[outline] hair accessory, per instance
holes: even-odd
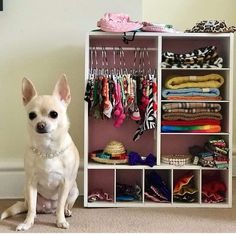
[[[147,165],[151,167],[153,167],[156,163],[156,157],[152,154],[150,154],[146,157],[142,157],[136,152],[130,152],[128,155],[128,161],[129,165],[139,165],[137,164]]]
[[[135,22],[131,21],[129,16],[125,14],[121,13],[105,13],[104,17],[100,19],[97,23],[97,26],[101,28],[102,31],[111,32],[127,32],[137,30],[141,28],[142,28],[143,24],[138,22]]]

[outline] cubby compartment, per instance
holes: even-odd
[[[134,203],[142,203],[143,201],[143,170],[135,169],[117,169],[116,172],[116,202],[119,203],[125,202]]]
[[[172,197],[172,177],[171,170],[165,169],[160,169],[152,170],[146,169],[145,172],[145,183],[144,192],[145,202],[146,204],[151,203],[171,203]]]
[[[186,170],[174,169],[173,172],[173,202],[176,203],[199,203],[200,201],[200,170]]]
[[[214,37],[214,35],[213,34],[208,36],[208,37],[204,35],[200,35],[196,36],[192,34],[188,34],[189,36],[185,35],[188,37],[183,37],[179,35],[173,36],[168,36],[163,37],[162,46],[162,51],[164,52],[168,51],[169,52],[173,52],[178,54],[189,53],[200,48],[211,46],[215,46],[218,56],[223,58],[223,67],[226,68],[230,68],[229,63],[230,63],[229,59],[230,49],[230,38],[226,36],[222,35],[218,37]]]
[[[165,158],[174,158],[174,156],[182,155],[185,156],[191,155],[191,162],[186,164],[182,164],[182,165],[193,166],[191,167],[201,166],[199,159],[195,160],[193,154],[194,150],[191,152],[190,148],[199,147],[203,152],[207,152],[209,151],[205,146],[209,141],[211,139],[221,139],[225,141],[227,149],[229,143],[229,139],[228,135],[205,135],[179,134],[162,134],[161,143],[161,164],[165,165],[170,163],[166,162]],[[227,156],[229,162],[231,161],[230,156],[226,155],[226,158]],[[216,167],[215,164],[211,167]],[[174,144],[169,144],[171,143],[176,143]]]
[[[208,95],[208,97],[201,101],[217,101],[229,101],[230,97],[229,98],[230,80],[229,69],[220,69],[216,70],[208,69],[199,69],[201,70],[195,69],[182,69],[184,70],[176,69],[162,69],[162,80],[161,78],[162,84],[162,92],[161,97],[162,95],[162,100],[174,101],[178,100],[174,97],[172,99],[170,95],[171,93],[166,91],[163,92],[164,89],[170,89],[166,87],[167,80],[174,77],[178,77],[178,79],[183,79],[180,77],[191,76],[193,83],[196,78],[196,76],[206,76],[212,74],[217,74],[223,77],[224,82],[223,83],[218,89],[219,89],[219,96],[212,96]],[[182,100],[189,101],[198,102],[198,100],[193,100],[193,99],[191,95],[187,96],[185,96],[181,98]],[[176,94],[176,96],[181,95],[181,92],[179,95],[177,92],[173,92],[172,97],[174,96],[173,94]],[[204,92],[208,92],[206,88]],[[202,97],[204,94],[203,92]]]
[[[112,169],[89,169],[88,172],[88,203],[102,203],[104,204],[109,203],[113,203],[114,201],[114,170]]]
[[[162,117],[161,128],[161,133],[194,133],[198,134],[225,133],[229,133],[229,116],[227,115],[229,111],[229,102],[208,102],[196,101],[192,102],[184,101],[177,102],[162,102],[161,119]],[[199,105],[199,109],[202,111],[197,111],[198,109],[196,105]],[[210,108],[213,111],[209,111]],[[189,107],[192,106],[192,108]]]
[[[215,203],[225,204],[229,202],[229,193],[230,189],[229,188],[230,186],[228,182],[229,182],[229,174],[228,170],[202,170],[202,184],[201,189],[202,187],[201,198],[201,202],[204,204],[217,204]]]

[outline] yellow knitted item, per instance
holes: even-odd
[[[167,79],[165,83],[165,87],[169,89],[173,89],[190,88],[218,88],[224,83],[224,79],[221,75],[217,74],[207,74],[209,75],[199,76],[172,76]]]

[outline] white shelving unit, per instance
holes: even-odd
[[[114,128],[112,124],[112,120],[96,120],[88,116],[88,105],[85,101],[84,121],[84,207],[204,207],[227,208],[232,207],[232,139],[233,77],[233,34],[180,33],[176,34],[137,32],[133,41],[126,45],[122,40],[123,34],[115,33],[106,33],[98,31],[94,31],[89,33],[86,40],[85,63],[85,86],[89,75],[89,71],[92,66],[91,61],[90,49],[95,48],[104,47],[111,51],[115,47],[121,47],[127,51],[125,59],[127,68],[131,69],[133,65],[133,54],[134,48],[141,47],[150,48],[150,58],[151,66],[156,69],[157,73],[158,90],[157,103],[158,107],[157,118],[157,128],[142,136],[141,139],[133,143],[131,139],[133,134],[138,126],[132,121],[126,120],[121,128]],[[223,99],[219,101],[204,101],[207,102],[216,102],[221,104],[223,108],[223,115],[222,132],[218,133],[161,133],[162,105],[167,102],[193,102],[190,100],[172,101],[163,99],[161,95],[165,78],[172,74],[183,75],[203,75],[208,73],[217,73],[223,76],[225,80],[224,85],[220,88]],[[203,144],[210,136],[222,136],[228,144],[229,150],[229,169],[220,169],[193,165],[175,166],[161,163],[161,155],[168,153],[183,154],[188,146],[194,143],[198,144]],[[99,149],[103,149],[109,140],[113,140],[119,137],[126,147],[135,151],[141,151],[143,155],[152,152],[157,158],[157,164],[153,167],[142,165],[131,166],[129,165],[112,165],[97,163],[89,160],[89,152]],[[185,53],[196,48],[204,47],[210,45],[216,45],[218,54],[223,58],[223,68],[200,68],[193,69],[189,68],[185,69],[181,68],[161,68],[162,56],[162,52],[171,51],[178,53]],[[165,180],[171,191],[171,201],[168,203],[158,203],[147,200],[144,195],[146,174],[150,171],[157,171]],[[226,201],[219,203],[206,203],[202,202],[202,185],[206,176],[215,172],[225,184],[227,186]],[[194,183],[198,191],[197,201],[193,203],[188,203],[176,202],[173,197],[173,190],[176,179],[187,171],[191,171],[194,175]],[[138,182],[142,189],[142,200],[130,202],[116,202],[116,185],[118,181],[130,184]],[[88,196],[90,192],[99,188],[101,188],[112,196],[113,202],[100,201],[88,202]],[[98,51],[96,61],[97,67],[102,66],[102,62]],[[112,64],[112,52],[110,52],[109,62]]]

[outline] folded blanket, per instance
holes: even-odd
[[[199,76],[172,76],[167,79],[165,83],[165,88],[173,89],[190,88],[218,88],[224,83],[224,79],[221,75],[217,74],[207,74],[209,75]]]
[[[162,116],[163,120],[192,120],[205,119],[222,120],[222,114],[218,113],[195,113],[191,114],[187,113],[164,113]]]
[[[162,126],[161,128],[162,132],[183,132],[200,133],[213,133],[220,132],[221,130],[221,126],[219,125],[197,125],[195,126]]]
[[[179,109],[183,108],[185,109],[202,108],[209,108],[214,109],[220,111],[221,109],[221,105],[218,103],[199,102],[198,102],[177,102],[173,103],[166,103],[162,105],[162,109],[165,111],[167,111],[173,109]]]
[[[172,113],[197,113],[212,112],[218,112],[220,111],[216,108],[189,108],[191,109],[186,108],[186,109],[177,108],[175,109],[171,109],[165,110],[165,112]]]
[[[170,96],[184,96],[187,100],[189,96],[199,96],[212,97],[216,97],[220,95],[220,93],[219,89],[215,88],[185,88],[181,89],[163,89],[162,91],[162,95],[164,98],[168,98]]]
[[[187,98],[184,96],[173,96],[171,95],[167,97],[167,100],[202,100],[213,101],[222,100],[222,97],[220,96],[215,97],[203,96],[191,96],[193,97],[188,96]]]
[[[208,119],[200,119],[198,120],[187,120],[189,121],[181,120],[165,120],[161,121],[161,125],[164,126],[187,126],[204,125],[220,125],[220,120]]]

